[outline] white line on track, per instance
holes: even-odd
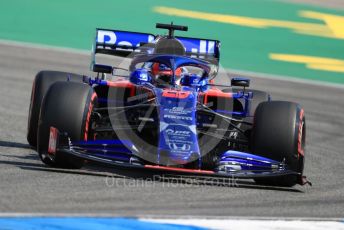
[[[312,230],[320,230],[325,229],[340,230],[344,229],[344,223],[337,221],[314,221],[292,220],[275,219],[269,220],[249,220],[240,218],[242,219],[222,219],[224,220],[216,219],[177,219],[173,220],[169,219],[140,219],[140,220],[154,223],[173,224],[185,225],[215,229],[233,230],[240,229],[271,230],[289,229],[298,230],[305,230],[303,229]]]

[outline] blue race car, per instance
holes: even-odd
[[[188,31],[186,26],[158,23],[157,28],[169,30],[166,36],[115,30],[97,29],[92,55],[91,68],[97,75],[93,77],[55,71],[40,71],[34,80],[29,113],[27,138],[30,145],[36,147],[41,160],[46,164],[54,167],[71,168],[81,168],[86,160],[102,163],[108,166],[136,168],[164,171],[186,174],[254,179],[259,184],[278,186],[290,186],[309,183],[303,175],[306,131],[304,111],[299,104],[283,101],[271,101],[269,93],[248,89],[250,81],[245,78],[232,78],[230,85],[220,85],[213,79],[218,75],[220,52],[220,42],[216,40],[192,38],[174,36],[174,30]],[[100,58],[111,65],[97,63]]]

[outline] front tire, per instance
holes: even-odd
[[[300,176],[294,175],[283,176],[265,179],[255,179],[256,183],[267,185],[291,187],[298,183],[298,179],[302,175],[304,166],[305,139],[306,135],[305,117],[303,109],[296,103],[281,101],[273,101],[269,102],[264,102],[259,105],[255,113],[254,124],[252,132],[252,153],[269,158],[280,162],[285,161],[289,169],[300,174]]]
[[[39,115],[43,98],[46,93],[52,84],[59,81],[67,81],[82,82],[84,78],[80,75],[70,73],[55,71],[40,71],[36,76],[33,83],[32,88],[30,104],[29,111],[28,119],[27,134],[27,138],[28,142],[31,146],[36,147],[37,145],[37,135],[38,123]]]
[[[89,85],[80,83],[70,82],[56,82],[51,86],[43,100],[38,127],[38,145],[37,147],[38,153],[42,161],[46,164],[54,167],[67,168],[80,168],[84,165],[84,160],[66,155],[61,152],[57,152],[54,154],[49,154],[48,149],[50,129],[52,126],[56,128],[61,132],[66,132],[72,141],[87,140],[91,113],[97,98],[95,93]]]

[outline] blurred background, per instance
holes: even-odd
[[[90,50],[95,32],[95,28],[106,28],[133,31],[157,33],[162,32],[154,28],[156,22],[181,24],[189,26],[189,33],[180,32],[179,35],[218,39],[222,42],[221,64],[225,67],[234,70],[261,73],[344,84],[344,3],[340,0],[292,0],[288,1],[268,0],[221,0],[211,1],[207,0],[189,1],[177,0],[173,1],[161,0],[147,0],[143,1],[127,0],[122,2],[110,0],[87,1],[79,0],[67,1],[23,0],[2,1],[0,11],[0,39],[19,41],[85,50]]]

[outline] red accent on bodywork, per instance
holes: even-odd
[[[163,97],[172,98],[184,99],[188,97],[190,94],[190,92],[186,92],[185,90],[185,92],[181,91],[171,90],[167,89],[169,90],[164,90],[162,95]]]
[[[84,140],[87,141],[88,137],[89,126],[91,113],[93,109],[94,103],[94,101],[97,96],[96,92],[95,94],[94,92],[91,97],[91,98],[88,110],[86,117],[85,127],[84,132]]]
[[[213,89],[209,89],[207,92],[203,93],[204,98],[204,102],[202,103],[207,104],[208,102],[208,98],[209,96],[214,97],[231,98],[232,98],[232,93],[226,93],[221,91],[220,89],[216,88],[211,88]]]
[[[204,174],[212,174],[216,173],[214,171],[206,170],[191,169],[179,168],[171,167],[167,166],[149,165],[144,165],[145,168],[155,169],[162,170],[172,171],[179,172],[193,173]]]
[[[120,80],[118,81],[108,81],[107,84],[109,87],[129,88],[130,90],[130,96],[135,96],[135,85],[130,82],[126,80]]]
[[[303,124],[304,111],[305,110],[301,109],[299,117],[299,121],[298,134],[298,153],[302,156],[304,156],[304,149],[302,147],[302,140],[303,132],[303,128],[304,122]]]
[[[49,140],[48,149],[48,153],[51,154],[55,154],[56,152],[57,140],[58,134],[58,130],[54,127],[51,126],[50,129]]]

